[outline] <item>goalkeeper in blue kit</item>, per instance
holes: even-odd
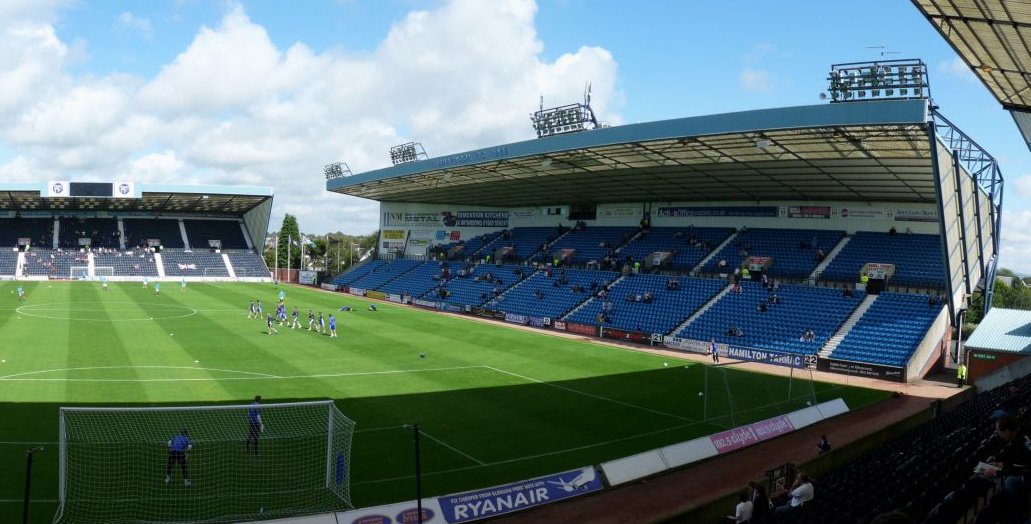
[[[190,451],[192,451],[192,442],[189,437],[189,433],[187,428],[183,428],[180,433],[168,441],[168,458],[165,482],[166,484],[170,483],[172,471],[175,464],[179,464],[184,482],[185,486],[189,487],[191,483],[188,477],[187,466],[187,461]]]
[[[250,452],[253,444],[253,452],[256,456],[258,453],[259,438],[264,428],[261,418],[260,410],[261,396],[257,395],[254,399],[248,412],[248,435],[245,446],[247,452]]]

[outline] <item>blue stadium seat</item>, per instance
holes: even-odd
[[[575,249],[575,253],[569,263],[585,263],[592,260],[596,261],[601,259],[609,253],[613,252],[632,237],[637,232],[635,227],[606,227],[590,226],[581,231],[571,230],[565,235],[554,242],[549,248],[551,257],[557,257],[559,252],[563,249]],[[557,234],[557,229],[553,231]]]
[[[420,297],[432,289],[438,286],[441,281],[444,267],[452,271],[459,266],[447,262],[427,261],[376,289],[385,293],[401,294],[414,297]]]
[[[426,293],[424,297],[429,300],[440,300],[452,305],[463,306],[478,306],[497,295],[504,292],[534,270],[523,266],[499,266],[492,264],[481,264],[474,267],[466,277],[457,276],[457,267],[453,267],[454,272],[452,278],[442,285],[442,289],[447,290],[447,295],[442,297],[439,284]]]
[[[727,266],[731,271],[745,260],[740,254],[742,250],[747,251],[747,256],[772,257],[773,262],[768,274],[775,277],[794,278],[805,278],[818,266],[815,256],[817,248],[829,253],[844,235],[844,231],[775,229],[748,229],[737,237],[707,262],[703,270],[710,273],[728,272],[719,270],[718,264],[720,260],[726,260]],[[810,246],[805,249],[799,249],[802,241]],[[815,239],[816,248],[811,247]]]
[[[375,290],[420,265],[423,261],[406,259],[397,259],[376,267],[371,271],[360,277],[350,282],[350,286],[368,290]]]
[[[77,249],[87,244],[93,248],[116,248],[120,246],[117,222],[116,218],[90,218],[64,217],[59,221],[58,246],[63,249]],[[89,243],[84,245],[79,242],[83,238],[89,239]]]
[[[70,278],[72,267],[88,267],[88,254],[83,251],[75,250],[57,250],[33,248],[26,252],[26,259],[23,274],[27,276],[43,276],[63,278]]]
[[[509,257],[508,262],[519,263],[529,260],[537,260],[543,257],[539,252],[542,245],[555,239],[558,235],[558,228],[542,227],[522,227],[505,231],[484,247],[476,258],[481,259],[486,255],[492,255],[492,261],[494,251],[499,248],[510,246],[515,248],[513,252]]]
[[[7,276],[14,276],[16,272],[17,266],[18,252],[12,248],[0,248],[0,275]]]
[[[153,239],[158,240],[160,245],[165,248],[180,249],[185,248],[178,219],[131,219],[127,218],[122,220],[125,237],[125,244],[127,248],[136,247],[143,248],[148,247],[148,240]]]
[[[161,254],[164,269],[166,276],[218,277],[229,277],[222,254],[209,251],[183,251],[166,249]]]
[[[485,307],[510,313],[538,317],[559,318],[577,305],[590,297],[589,289],[592,281],[597,281],[600,285],[605,281],[612,282],[618,277],[617,273],[604,271],[561,269],[548,276],[546,271],[539,271],[514,288],[488,303]],[[566,284],[557,285],[563,274],[568,280]],[[536,298],[538,289],[545,295],[543,299]],[[585,292],[573,291],[575,286],[582,286]]]
[[[905,366],[935,320],[941,312],[942,305],[929,306],[929,296],[899,293],[882,292],[830,356],[834,358],[895,366]]]
[[[199,249],[209,248],[209,240],[220,240],[222,249],[249,249],[241,227],[241,222],[237,220],[208,220],[184,219],[183,223],[187,233],[188,240],[192,248]]]
[[[608,289],[608,299],[613,302],[612,310],[609,315],[611,322],[600,324],[596,321],[604,303],[603,299],[595,298],[568,316],[565,321],[591,325],[603,325],[620,329],[650,333],[669,333],[716,294],[726,284],[722,280],[678,277],[680,288],[676,291],[667,290],[668,275],[638,274],[622,278]],[[626,300],[628,294],[633,296],[642,295],[650,291],[654,296],[652,303],[630,302]]]
[[[228,257],[235,273],[237,277],[269,277],[271,273],[260,255],[250,250],[224,250]]]
[[[94,251],[94,262],[98,275],[102,274],[100,268],[111,267],[115,276],[148,276],[157,277],[158,273],[153,252],[143,249],[128,249],[124,251],[116,250]]]
[[[939,235],[907,234],[892,235],[888,233],[864,232],[857,232],[821,273],[821,280],[852,282],[858,281],[860,271],[865,263],[886,263],[895,264],[895,275],[889,280],[890,285],[926,287],[944,287],[946,281]]]
[[[384,260],[375,259],[353,267],[333,279],[332,284],[343,286],[348,286],[354,281],[374,271],[388,262]]]
[[[50,218],[0,218],[0,247],[15,247],[21,238],[29,238],[32,246],[43,248],[51,248],[53,244],[53,228],[54,220]]]
[[[724,241],[735,230],[731,228],[667,228],[653,227],[623,247],[619,252],[620,257],[631,256],[633,261],[643,263],[646,257],[656,251],[670,251],[675,252],[671,264],[671,269],[682,271],[687,271],[695,267],[711,251],[703,246],[708,243],[713,249]],[[691,238],[697,239],[697,243],[693,245],[688,243]]]
[[[795,285],[781,285],[776,293],[783,302],[779,305],[768,305],[767,312],[756,311],[759,303],[767,300],[771,293],[755,282],[743,282],[741,293],[728,293],[681,331],[678,336],[691,339],[705,341],[714,338],[721,343],[787,352],[811,354],[816,353],[847,319],[862,300],[866,293],[856,291],[853,298],[843,298],[840,289]],[[807,329],[813,329],[815,336],[813,343],[799,340]],[[745,333],[742,337],[728,336],[727,332],[732,325]]]

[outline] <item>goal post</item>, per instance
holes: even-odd
[[[114,266],[94,266],[94,272],[95,276],[100,277],[100,276],[109,277],[114,277]]]
[[[71,266],[69,270],[69,277],[74,278],[87,278],[89,275],[89,270],[88,266]]]
[[[280,518],[351,509],[350,456],[354,425],[330,400],[252,405],[162,407],[62,407],[60,413],[58,508],[53,523],[57,524],[228,522]]]
[[[211,278],[218,277],[225,278],[229,276],[228,272],[224,266],[222,267],[208,267],[203,269],[203,276],[206,278]]]
[[[720,358],[742,362],[750,362],[783,369],[782,380],[757,381],[754,373],[737,369],[734,363],[728,362],[705,366],[701,395],[703,420],[723,422],[735,427],[744,422],[764,419],[820,403],[812,371],[816,366],[818,355],[797,353],[720,344]]]

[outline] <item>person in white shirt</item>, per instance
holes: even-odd
[[[753,503],[750,499],[748,491],[742,491],[739,496],[739,501],[735,508],[735,513],[731,516],[727,516],[727,521],[735,523],[746,523],[751,521],[753,509]]]
[[[790,491],[791,498],[789,503],[777,508],[776,513],[778,517],[780,517],[791,512],[796,508],[813,499],[814,497],[814,489],[810,479],[805,473],[799,473]]]

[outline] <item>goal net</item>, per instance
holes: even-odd
[[[208,268],[204,268],[203,271],[204,277],[228,277],[229,275],[225,267],[210,267]]]
[[[114,266],[95,266],[94,271],[95,276],[114,277]]]
[[[350,509],[350,453],[354,423],[343,415],[330,400],[309,402],[251,405],[135,408],[60,408],[59,504],[54,523],[110,524],[148,522],[207,523],[265,519]]]
[[[88,266],[70,266],[70,278],[87,278],[89,274]]]
[[[728,362],[705,367],[701,394],[703,419],[731,427],[776,416],[828,400],[831,392],[826,389],[827,385],[818,386],[813,379],[812,371],[816,366],[816,355],[790,353],[754,348],[730,347],[720,343],[720,358],[780,367],[786,371],[780,379],[757,380],[756,373],[740,369]]]

